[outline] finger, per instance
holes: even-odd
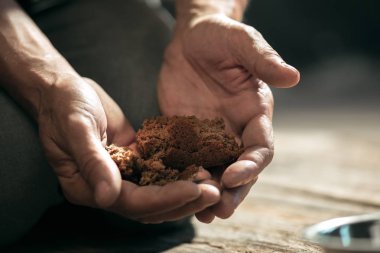
[[[134,141],[135,137],[135,132],[133,128],[118,105],[116,103],[98,84],[91,79],[84,77],[85,81],[95,90],[98,95],[100,99],[106,114],[108,123],[107,130],[108,140],[114,144],[118,146],[128,146]]]
[[[98,136],[87,129],[91,128],[81,121],[79,124],[75,124],[75,129],[70,134],[72,142],[70,146],[74,158],[79,169],[80,174],[92,190],[94,193],[94,201],[99,207],[104,208],[109,206],[116,201],[120,193],[121,185],[121,176],[118,168],[103,146]]]
[[[66,172],[71,171],[77,166],[73,162],[67,161],[60,164],[56,167],[57,175],[65,197],[70,203],[78,205],[82,205],[92,207],[98,207],[94,202],[93,190],[89,186],[84,180],[80,173],[78,172],[74,174],[70,174],[70,177]]]
[[[199,212],[195,214],[196,218],[201,222],[208,224],[212,222],[215,218],[215,214],[213,213],[211,209],[213,207],[209,207],[205,209],[204,209]],[[222,192],[222,188],[220,184],[214,180],[208,179],[210,180],[205,180],[201,183],[209,184],[214,186],[221,192]]]
[[[213,178],[212,177],[209,171],[205,169],[202,167],[201,166],[199,170],[196,174],[194,178],[194,182],[200,182],[206,180]]]
[[[203,223],[209,224],[210,223],[215,219],[215,215],[210,208],[207,208],[195,214],[195,216],[198,220],[199,221]],[[212,210],[212,207],[211,208]]]
[[[151,215],[144,217],[140,218],[139,220],[145,223],[160,223],[166,221],[173,221],[181,219],[187,217],[196,213],[216,203],[220,200],[220,194],[219,190],[215,187],[211,185],[207,184],[200,184],[199,186],[201,190],[201,197],[177,209],[164,213],[157,215]]]
[[[240,33],[234,38],[236,43],[240,45],[239,47],[234,47],[233,51],[234,51],[239,62],[245,67],[254,75],[270,85],[276,87],[285,88],[294,86],[300,81],[300,74],[298,70],[286,63],[279,55],[268,43],[258,31],[252,27],[245,25],[239,31]]]
[[[150,215],[157,215],[174,210],[175,209],[183,206],[195,200],[200,197],[202,192],[200,187],[198,185],[188,181],[178,181],[162,186],[139,186],[127,181],[123,181],[122,186],[121,193],[118,200],[110,209],[112,211],[129,218],[136,219]]]
[[[254,180],[247,184],[236,188],[230,189],[225,189],[222,194],[221,199],[218,204],[217,204],[211,208],[212,211],[214,215],[220,218],[225,219],[229,218],[234,212],[236,208],[237,208],[247,195],[249,192],[252,186],[257,180],[257,178],[254,179]]]
[[[249,121],[242,133],[242,139],[245,149],[242,155],[238,159],[238,161],[230,165],[224,172],[222,176],[222,185],[227,188],[234,188],[238,186],[246,184],[258,176],[261,171],[270,163],[273,157],[274,148],[273,145],[273,133],[271,120],[268,115],[263,114],[255,117]]]

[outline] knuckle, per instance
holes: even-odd
[[[265,167],[272,162],[274,155],[274,148],[272,147],[266,147],[264,151],[260,152],[261,156],[261,160],[263,165],[263,167]]]
[[[250,26],[244,25],[237,25],[239,26],[234,26],[232,30],[234,32],[229,33],[231,41],[232,41],[234,45],[239,44],[243,41],[244,42],[255,45],[260,38],[262,37],[260,33],[254,28]]]
[[[248,39],[253,45],[256,49],[258,53],[264,56],[274,56],[279,54],[268,44],[268,43],[260,32],[253,27],[245,25],[240,30],[241,36],[242,36]]]
[[[266,146],[259,149],[254,152],[254,159],[261,169],[263,169],[269,164],[270,164],[273,159],[274,155],[274,149],[272,144],[270,144]]]
[[[262,150],[259,150],[255,151],[255,158],[256,162],[259,166],[265,163],[267,157],[266,156],[266,152]]]
[[[268,150],[267,158],[268,164],[273,160],[274,156],[274,147],[272,144],[271,146]]]
[[[77,132],[78,133],[84,133],[88,132],[89,129],[93,129],[93,126],[97,124],[95,124],[95,120],[91,114],[86,110],[83,110],[79,113],[75,113],[67,115],[66,121],[67,120],[68,129],[72,129],[72,130]]]
[[[244,34],[246,36],[250,37],[250,38],[255,40],[259,40],[263,39],[263,37],[261,33],[253,27],[248,25],[243,25],[241,30]]]
[[[96,169],[102,161],[98,156],[91,151],[89,151],[83,155],[79,165],[79,167],[81,174],[85,179],[90,180],[94,178],[97,171]]]
[[[280,56],[277,51],[272,48],[269,44],[265,44],[267,45],[264,45],[260,48],[260,52],[263,58],[267,58],[280,57]]]

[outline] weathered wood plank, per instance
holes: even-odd
[[[278,120],[276,132],[276,155],[274,161],[265,171],[243,204],[229,220],[217,220],[209,225],[194,222],[197,232],[196,238],[189,244],[183,244],[167,252],[307,252],[322,252],[321,248],[302,239],[303,231],[307,226],[329,218],[372,212],[380,210],[380,136],[380,117],[377,112],[371,113],[354,113],[348,114],[332,112],[328,114],[292,114]]]
[[[264,253],[280,253],[297,252],[314,253],[323,252],[321,248],[304,240],[302,236],[304,229],[308,226],[329,218],[380,211],[380,120],[379,112],[355,113],[351,111],[350,114],[329,111],[321,113],[306,113],[295,112],[288,114],[281,114],[275,123],[276,131],[276,155],[271,165],[264,171],[248,196],[232,217],[226,220],[216,220],[211,224],[204,224],[194,221],[196,236],[191,226],[162,233],[132,237],[123,233],[111,235],[102,234],[78,239],[70,234],[64,238],[49,243],[44,241],[30,242],[24,245],[20,245],[13,252],[94,252],[98,253],[109,252],[158,252],[191,253],[195,252],[218,253],[230,252],[243,253],[259,252]]]

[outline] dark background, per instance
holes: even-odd
[[[380,1],[374,0],[326,0],[318,1],[290,0],[251,0],[248,9],[246,10],[244,22],[256,28],[276,51],[290,64],[298,68],[301,73],[301,81],[297,87],[290,89],[273,89],[276,103],[276,110],[298,109],[303,110],[318,109],[355,110],[375,110],[380,107]],[[169,0],[163,0],[164,5],[174,14],[173,2]]]
[[[326,106],[349,110],[357,108],[377,108],[380,104],[380,14],[380,1],[372,0],[348,0],[344,1],[334,0],[313,1],[293,0],[278,1],[274,0],[252,0],[246,14],[246,22],[261,32],[266,39],[280,54],[288,63],[298,68],[301,73],[301,83],[296,88],[283,90],[274,89],[277,109],[296,108],[322,107]]]
[[[262,32],[271,45],[279,50],[290,61],[305,67],[314,63],[328,58],[345,54],[348,52],[361,54],[374,55],[379,55],[380,51],[380,36],[377,35],[380,31],[380,1],[374,0],[366,0],[362,1],[352,0],[345,1],[337,0],[310,2],[299,0],[289,0],[285,1],[269,0],[253,0],[250,5],[246,13],[246,22],[252,25]]]

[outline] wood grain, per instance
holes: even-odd
[[[259,180],[244,202],[230,219],[224,220],[217,220],[208,225],[194,221],[197,233],[192,243],[183,244],[172,249],[167,252],[281,252],[323,252],[321,248],[303,239],[303,232],[306,227],[315,223],[331,218],[372,212],[380,210],[380,126],[380,115],[376,112],[315,112],[296,112],[281,115],[275,123],[276,143],[276,154],[272,163],[262,174]]]
[[[212,224],[203,224],[193,220],[193,226],[178,227],[166,232],[150,226],[138,233],[138,225],[120,225],[125,221],[118,219],[115,223],[130,230],[118,232],[113,227],[99,231],[100,221],[89,218],[83,223],[88,215],[89,210],[83,210],[84,217],[78,219],[79,224],[62,222],[55,225],[56,216],[44,223],[46,227],[38,233],[32,232],[33,239],[20,242],[11,252],[53,252],[75,253],[92,252],[96,253],[115,252],[156,252],[189,253],[197,252],[216,253],[228,252],[247,253],[257,252],[264,253],[306,252],[311,253],[323,252],[322,248],[305,240],[302,235],[306,227],[327,219],[344,216],[380,211],[380,114],[376,111],[355,111],[345,109],[341,111],[324,110],[301,112],[294,111],[278,113],[275,123],[276,155],[270,166],[264,171],[248,196],[231,218],[224,220],[216,219]],[[69,232],[50,235],[52,231],[65,229]],[[57,209],[66,216],[68,211]],[[76,217],[79,211],[74,211]]]

